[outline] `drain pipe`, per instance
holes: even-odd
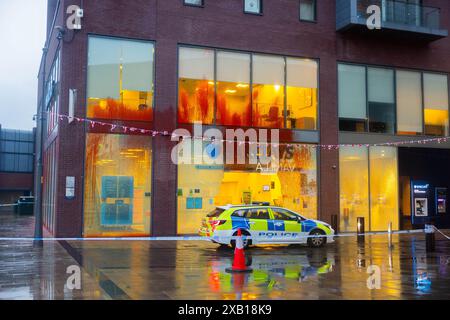
[[[44,48],[43,49],[43,61],[41,73],[42,81],[42,95],[40,101],[40,109],[38,106],[36,140],[37,140],[36,147],[37,154],[36,161],[35,186],[35,201],[34,206],[35,222],[35,226],[34,237],[39,239],[43,238],[43,230],[42,207],[42,195],[43,173],[43,155],[44,123],[45,115],[44,111],[45,105],[46,77],[46,62],[48,50],[48,39]]]
[[[58,0],[57,4],[56,4],[51,27],[48,31],[47,38],[43,50],[41,75],[42,77],[42,95],[40,101],[40,109],[38,104],[36,139],[36,156],[35,189],[35,197],[34,208],[35,222],[34,239],[43,239],[43,227],[42,204],[43,169],[43,154],[45,114],[46,78],[46,63],[49,46],[57,16],[60,8],[60,4],[61,0]],[[43,241],[37,241],[41,246]]]

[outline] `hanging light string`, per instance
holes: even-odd
[[[172,133],[165,131],[160,131],[127,126],[83,118],[73,117],[67,115],[59,114],[57,116],[60,121],[66,120],[68,121],[72,120],[78,123],[86,123],[92,128],[100,126],[110,128],[110,132],[120,130],[124,133],[138,133],[150,135],[153,137],[160,136],[171,137],[174,139],[178,138],[198,140],[217,143],[233,143],[255,145],[263,145],[277,147],[280,145],[291,146],[306,146],[328,150],[337,150],[346,147],[373,147],[380,146],[391,147],[415,144],[442,144],[450,141],[450,136],[412,140],[388,142],[368,144],[369,143],[357,144],[318,144],[280,143],[266,142],[242,141],[222,139],[200,136],[189,136]]]

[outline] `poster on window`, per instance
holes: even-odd
[[[426,198],[415,198],[415,216],[420,217],[424,217],[428,216],[428,199]]]
[[[247,191],[246,191],[242,192],[243,205],[244,204],[248,205],[252,203],[252,193]]]

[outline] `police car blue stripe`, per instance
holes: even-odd
[[[268,226],[268,231],[285,231],[285,225],[284,221],[267,220]]]
[[[316,227],[317,227],[317,223],[311,220],[305,220],[307,221],[303,221],[301,225],[302,225],[302,232],[309,232]]]
[[[249,220],[244,218],[239,218],[233,217],[231,218],[232,224],[232,229],[235,230],[239,228],[239,229],[243,229],[250,230],[250,227]]]

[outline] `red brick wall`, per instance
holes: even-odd
[[[33,173],[10,173],[0,172],[0,190],[24,190],[22,191],[29,190],[33,190]]]

